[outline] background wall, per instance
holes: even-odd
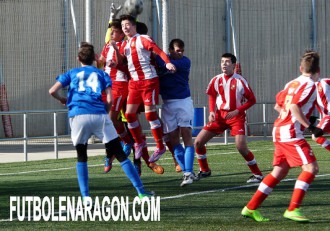
[[[321,73],[326,78],[328,71],[327,62],[329,58],[328,49],[330,23],[329,0],[232,0],[234,29],[235,27],[238,57],[242,67],[243,76],[247,78],[256,96],[258,102],[274,102],[276,93],[291,79],[299,75],[299,58],[306,49],[314,48],[321,53]],[[0,5],[0,62],[1,70],[0,82],[6,86],[9,109],[13,111],[59,109],[64,107],[49,96],[48,89],[54,82],[57,75],[80,64],[75,59],[78,45],[73,26],[69,0],[1,0]],[[179,37],[186,42],[185,54],[192,60],[190,80],[193,98],[196,107],[208,106],[205,91],[209,80],[220,72],[219,63],[221,54],[227,51],[233,52],[231,31],[226,31],[227,0],[168,0],[168,30],[169,40]],[[99,53],[104,45],[104,37],[108,23],[111,1],[117,6],[123,4],[125,0],[92,0],[92,42]],[[162,29],[161,15],[153,14],[157,0],[144,0],[144,10],[138,19],[148,25],[149,32],[162,48]],[[50,135],[53,131],[52,115],[38,115],[28,117],[28,136]],[[78,40],[85,40],[85,0],[72,0],[76,17]],[[249,122],[262,122],[261,105],[255,105],[248,113]],[[22,136],[22,116],[11,116],[15,136]],[[59,134],[68,133],[67,118],[60,114]],[[266,107],[268,121],[272,122],[276,116],[272,103]],[[264,127],[257,125],[249,127],[251,134],[257,135],[262,134]],[[313,24],[313,1],[315,5],[315,24]],[[4,131],[0,127],[0,137],[4,137]],[[313,38],[313,28],[317,33]],[[148,127],[144,120],[143,125]],[[162,1],[158,0],[160,6]]]

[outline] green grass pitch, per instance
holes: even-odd
[[[7,230],[116,230],[254,230],[330,230],[330,153],[313,142],[309,141],[317,157],[320,168],[319,175],[312,184],[303,202],[302,210],[307,217],[311,219],[311,223],[301,224],[283,218],[283,214],[289,203],[296,178],[301,169],[292,169],[286,179],[278,185],[260,208],[262,214],[272,220],[266,223],[258,223],[250,219],[243,218],[239,213],[257,189],[257,185],[245,183],[251,174],[243,159],[232,144],[226,145],[208,146],[208,158],[212,173],[211,177],[203,179],[183,188],[179,186],[181,182],[182,174],[175,172],[172,158],[169,151],[157,162],[165,167],[165,174],[156,176],[143,162],[141,178],[147,190],[155,191],[156,195],[161,197],[160,208],[160,221],[92,221],[40,222],[26,221],[9,221],[9,196],[37,196],[41,197],[80,196],[75,169],[75,159],[67,159],[0,164],[0,230]],[[104,197],[127,196],[131,198],[136,197],[136,192],[116,161],[112,170],[107,174],[103,174],[103,156],[89,157],[90,192],[92,197]],[[250,149],[255,155],[260,167],[265,175],[272,170],[273,146],[272,141],[253,141],[248,144]],[[195,164],[195,172],[199,171],[196,159]]]

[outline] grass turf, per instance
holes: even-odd
[[[9,221],[9,196],[37,196],[41,197],[80,196],[75,169],[75,159],[67,159],[0,164],[0,228],[6,230],[75,230],[96,229],[127,230],[264,230],[329,230],[330,215],[329,204],[330,167],[329,163],[330,153],[311,141],[310,142],[319,162],[320,170],[319,175],[311,185],[302,205],[302,211],[312,221],[307,224],[300,224],[283,218],[283,214],[289,203],[296,178],[301,169],[292,169],[287,177],[288,181],[282,182],[277,186],[260,208],[261,213],[272,220],[266,223],[258,223],[250,219],[243,218],[240,214],[241,210],[250,199],[258,186],[254,184],[250,185],[245,182],[251,174],[243,159],[238,153],[234,145],[208,146],[208,158],[212,173],[211,177],[203,179],[183,188],[179,187],[182,175],[175,172],[172,158],[168,151],[157,163],[165,167],[165,174],[156,176],[143,162],[141,178],[147,190],[155,191],[157,196],[161,196],[160,211],[160,221],[84,221],[49,222],[17,221]],[[89,157],[90,192],[92,197],[104,197],[127,196],[131,198],[136,197],[136,192],[124,174],[117,161],[109,174],[103,174],[103,156]],[[265,174],[269,173],[272,168],[273,145],[271,141],[254,141],[249,143],[249,148],[254,153],[260,167]],[[198,172],[198,165],[196,160],[195,165],[195,171]]]

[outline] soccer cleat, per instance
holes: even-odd
[[[197,175],[197,176],[199,179],[204,178],[211,176],[211,170],[205,172],[203,171],[199,171]]]
[[[155,164],[157,163],[150,163],[148,167],[154,172],[157,174],[163,174],[164,172],[164,168],[160,165]]]
[[[138,194],[139,198],[141,199],[145,197],[149,197],[149,198],[156,195],[155,194],[152,190],[151,192],[146,192],[142,194]]]
[[[142,172],[141,167],[141,163],[140,162],[138,163],[134,163],[134,166],[136,170],[137,171],[139,176],[141,176]]]
[[[127,143],[123,145],[123,150],[126,156],[128,157],[130,155],[132,147],[133,147],[133,143]]]
[[[247,181],[247,183],[260,183],[263,179],[264,177],[261,175],[252,175]]]
[[[300,208],[296,208],[292,211],[288,211],[287,209],[283,215],[283,217],[284,217],[291,220],[299,222],[309,222],[310,220],[306,217],[304,216],[300,210]]]
[[[104,173],[108,173],[112,168],[112,162],[110,162],[110,159],[106,157],[104,159]]]
[[[182,172],[182,170],[179,164],[177,162],[175,165],[175,170],[177,173]]]
[[[143,149],[146,145],[146,141],[143,140],[142,143],[139,144],[137,143],[134,144],[135,154],[135,159],[139,159],[143,154],[143,150],[142,152]]]
[[[163,149],[156,148],[156,149],[149,159],[149,162],[153,163],[159,160],[161,157],[166,151],[166,148],[165,145]]]
[[[251,210],[249,209],[245,206],[241,212],[241,214],[242,216],[247,218],[251,218],[256,221],[259,222],[265,222],[269,221],[269,219],[262,216],[258,210]]]
[[[194,173],[190,173],[186,174],[186,172],[183,177],[183,180],[181,184],[179,185],[182,187],[186,186],[186,185],[194,183],[192,182],[194,181],[198,181],[199,179]]]

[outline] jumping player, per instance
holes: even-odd
[[[151,62],[151,56],[152,52],[156,53],[165,61],[167,69],[174,72],[176,70],[174,65],[170,61],[165,52],[164,53],[148,35],[141,35],[137,33],[136,26],[136,19],[129,15],[123,15],[120,17],[122,29],[127,38],[126,44],[121,47],[120,52],[117,46],[113,44],[117,52],[119,64],[126,60],[128,64],[128,68],[132,79],[129,82],[129,92],[125,116],[128,122],[128,126],[135,142],[134,146],[135,150],[135,157],[138,158],[142,156],[142,150],[146,143],[142,138],[140,125],[137,116],[137,111],[140,104],[143,103],[145,108],[145,115],[151,127],[152,133],[157,145],[156,149],[148,161],[155,162],[165,153],[166,149],[163,143],[163,133],[160,120],[158,118],[156,107],[158,103],[159,85],[159,80],[154,66]]]
[[[140,198],[147,196],[151,196],[151,194],[146,192],[140,178],[130,160],[126,156],[121,146],[120,141],[111,120],[108,115],[106,107],[110,107],[112,99],[111,90],[111,80],[106,72],[92,66],[95,58],[94,48],[90,43],[82,42],[79,49],[78,55],[78,59],[81,63],[81,67],[74,68],[65,73],[58,76],[57,81],[49,90],[50,95],[68,107],[68,115],[70,120],[71,134],[71,138],[77,152],[77,157],[78,161],[76,165],[78,181],[82,198],[90,197],[88,184],[87,147],[87,142],[91,135],[95,135],[105,144],[105,148],[107,155],[116,157],[126,175],[136,189]],[[59,94],[60,89],[69,86],[67,97],[64,97]],[[107,105],[101,100],[101,91],[106,91]]]

